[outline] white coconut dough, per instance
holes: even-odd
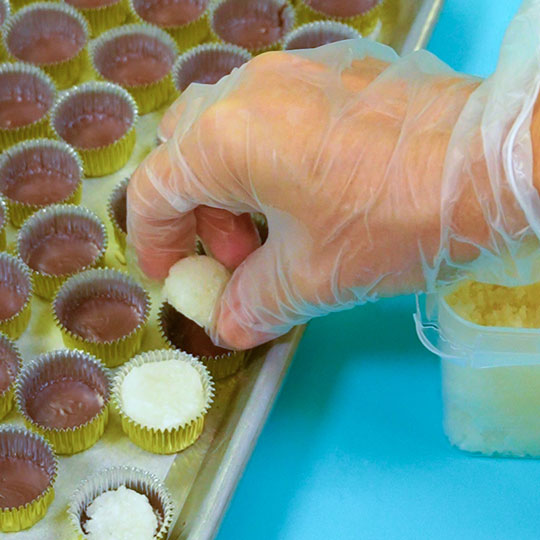
[[[204,408],[205,404],[205,395],[201,377],[198,371],[188,362],[178,359],[147,363],[131,369],[122,382],[121,391],[122,406],[123,410],[130,418],[146,427],[164,430],[181,426],[197,418]]]
[[[207,256],[190,256],[179,261],[171,267],[169,274],[165,281],[163,293],[166,299],[175,309],[204,328],[208,328],[212,325],[214,311],[230,278],[230,273],[219,261]]]
[[[86,510],[89,519],[84,526],[88,540],[152,540],[158,528],[158,520],[153,508],[146,496],[121,485],[118,489],[108,491],[95,498]]]

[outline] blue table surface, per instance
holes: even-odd
[[[389,540],[453,539],[476,540],[530,540],[540,538],[540,461],[480,458],[462,453],[448,444],[441,427],[441,393],[438,361],[418,344],[412,323],[413,299],[409,297],[383,301],[310,322],[282,391],[250,461],[218,535],[218,540],[346,540],[350,539]],[[504,30],[520,4],[519,0],[447,0],[428,48],[456,69],[484,76],[493,71]]]

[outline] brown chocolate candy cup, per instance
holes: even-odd
[[[286,34],[292,30],[295,24],[295,10],[287,0],[255,0],[247,3],[243,0],[217,0],[211,7],[209,16],[211,29],[218,40],[240,46],[255,54],[270,50],[280,49]]]
[[[96,498],[106,492],[123,486],[146,496],[154,510],[158,519],[158,528],[152,540],[165,540],[172,522],[174,514],[174,507],[170,494],[161,481],[151,473],[132,467],[116,467],[101,471],[84,480],[72,495],[68,511],[71,522],[75,531],[79,538],[83,538],[86,533],[85,524],[89,518],[85,510]]]
[[[4,418],[11,410],[13,405],[13,400],[16,382],[22,366],[22,358],[14,342],[2,334],[0,334],[0,419]]]
[[[22,260],[5,252],[0,254],[0,332],[2,332],[12,339],[18,339],[26,328],[29,322],[31,310],[31,301],[33,288],[30,270]]]
[[[102,176],[118,170],[126,164],[133,150],[136,136],[135,127],[137,116],[137,106],[130,94],[120,86],[107,82],[88,82],[65,92],[55,105],[52,112],[52,128],[57,137],[65,141],[77,150],[83,162],[84,171],[87,176]]]
[[[21,258],[31,269],[34,280],[36,293],[45,298],[51,298],[60,286],[69,276],[102,264],[107,246],[107,239],[105,227],[99,218],[93,213],[85,208],[72,205],[53,205],[37,212],[26,221],[19,232],[17,240],[17,249]]]
[[[56,90],[51,78],[37,67],[20,63],[6,64],[0,64],[0,151],[20,141],[38,137],[45,137],[51,134],[49,126],[49,116],[55,100]]]
[[[52,306],[54,320],[61,331],[64,342],[67,347],[85,350],[103,360],[108,367],[114,367],[128,361],[140,348],[144,331],[148,321],[150,310],[150,299],[148,293],[125,273],[114,270],[106,269],[94,269],[79,274],[66,281],[55,297]]]
[[[204,330],[194,322],[177,311],[169,303],[165,302],[160,309],[158,317],[158,323],[161,335],[168,347],[185,352],[199,359],[208,369],[215,380],[221,380],[236,373],[244,366],[246,357],[245,351],[231,351],[214,345]]]
[[[111,193],[107,207],[108,215],[111,222],[116,240],[122,252],[124,252],[126,246],[127,228],[127,190],[129,183],[129,178],[126,178],[118,184]]]
[[[79,79],[86,60],[86,46],[88,41],[89,31],[86,21],[76,10],[67,4],[52,2],[38,2],[25,7],[18,12],[8,20],[4,28],[6,48],[10,56],[17,60],[43,68],[56,82],[59,88],[67,88]]]
[[[171,70],[178,52],[176,44],[167,32],[155,27],[145,24],[135,24],[116,28],[105,33],[92,44],[91,51],[91,59],[95,72],[102,78],[117,84],[127,89],[136,101],[140,114],[145,114],[171,102],[176,93],[171,78]]]
[[[14,501],[8,501],[5,494],[3,498],[3,507],[0,502],[0,531],[7,532],[17,532],[31,527],[44,517],[54,498],[54,491],[53,487],[58,473],[58,462],[51,447],[42,437],[24,429],[12,427],[0,428],[0,463],[5,462],[14,478],[4,479],[5,490],[10,479],[13,484],[8,496]]]
[[[69,4],[78,10],[87,20],[91,30],[91,34],[95,37],[110,29],[121,25],[125,23],[129,13],[129,0],[64,0]]]
[[[62,142],[45,139],[37,139],[20,143],[10,148],[0,156],[0,191],[6,199],[10,208],[10,216],[14,226],[20,227],[28,217],[38,210],[46,206],[59,203],[76,203],[80,202],[82,187],[82,164],[78,155],[70,146]]]
[[[253,56],[246,50],[237,46],[225,44],[217,44],[213,43],[198,46],[190,50],[179,57],[175,63],[173,70],[173,80],[176,88],[179,92],[183,92],[191,83],[213,84],[250,60]]]
[[[283,48],[286,50],[305,49],[314,48],[339,41],[349,39],[355,39],[363,37],[355,28],[346,24],[334,21],[315,21],[317,22],[308,23],[300,26],[287,35],[284,41]]]
[[[330,17],[347,18],[360,16],[366,14],[376,7],[380,2],[380,0],[304,0],[305,4],[315,11],[320,13],[325,16]]]
[[[24,418],[27,426],[49,440],[58,454],[73,454],[88,449],[103,435],[108,419],[108,406],[110,398],[110,379],[108,371],[96,358],[84,352],[64,349],[43,354],[23,368],[18,380],[16,393],[17,407]]]
[[[4,61],[8,56],[8,54],[5,48],[3,37],[2,25],[3,25],[10,15],[11,10],[9,0],[0,0],[0,61]]]

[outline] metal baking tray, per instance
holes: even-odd
[[[118,420],[112,415],[104,438],[88,451],[78,455],[60,459],[60,473],[56,486],[56,499],[44,520],[28,531],[8,535],[15,540],[67,540],[71,537],[65,509],[71,493],[80,480],[96,469],[113,465],[128,464],[149,469],[164,480],[175,500],[177,511],[170,535],[170,540],[210,540],[214,538],[236,487],[278,393],[305,328],[299,326],[282,338],[251,352],[249,364],[240,374],[216,384],[216,399],[207,417],[203,434],[193,446],[174,457],[154,456],[136,448],[122,435]],[[388,0],[400,9],[393,27],[383,29],[382,40],[403,54],[424,46],[428,41],[444,0]],[[140,119],[137,129],[138,142],[131,160],[123,170],[109,177],[85,180],[82,204],[93,210],[107,223],[104,202],[117,182],[130,174],[155,144],[155,130],[160,114],[151,114]],[[29,330],[18,342],[26,362],[44,351],[62,347],[62,341],[50,318],[49,304],[35,297]],[[142,345],[145,350],[159,347],[160,343],[155,324],[155,313],[159,303],[154,300],[152,325]],[[115,250],[110,226],[107,222],[111,246],[107,256],[107,265],[122,268],[125,261]],[[21,424],[21,418],[13,411],[7,419],[9,423]],[[16,231],[9,230],[9,239],[13,240]]]
[[[218,407],[213,410],[206,430],[210,440],[204,446],[196,446],[177,457],[166,481],[177,502],[182,504],[178,518],[170,536],[171,540],[211,540],[216,536],[219,526],[239,480],[277,395],[302,335],[304,328],[300,326],[278,341],[253,351],[249,368],[222,389]],[[394,27],[384,32],[383,41],[395,48],[402,55],[426,46],[445,0],[398,0],[399,15]]]

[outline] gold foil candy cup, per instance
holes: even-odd
[[[175,86],[178,92],[182,92],[192,83],[214,84],[223,77],[231,73],[234,69],[239,67],[250,60],[253,56],[247,50],[237,46],[228,44],[211,43],[198,46],[188,51],[179,57],[174,64],[172,77]]]
[[[126,178],[115,186],[108,200],[107,211],[114,233],[115,238],[122,253],[125,251],[127,234],[127,190],[130,178]]]
[[[9,208],[4,198],[5,197],[0,196],[0,251],[6,250],[7,247],[6,230],[10,219]]]
[[[8,54],[4,44],[3,35],[3,25],[10,16],[11,10],[9,0],[0,0],[0,62],[4,61],[8,58]]]
[[[103,264],[108,242],[105,226],[99,218],[92,212],[83,207],[67,205],[53,205],[38,211],[26,221],[19,231],[17,239],[17,250],[20,257],[27,265],[32,273],[35,293],[47,299],[52,298],[58,289],[67,279],[73,275]],[[94,253],[90,262],[85,262],[87,256],[75,270],[70,263],[71,270],[54,273],[49,268],[45,269],[47,262],[51,262],[52,258],[49,254],[44,262],[40,261],[36,250],[43,249],[43,245],[46,241],[50,241],[55,237],[62,238],[66,242],[70,240],[79,240],[85,243]],[[70,262],[76,260],[77,255],[73,248],[63,256]],[[62,261],[58,255],[55,260]],[[53,248],[49,246],[48,251]]]
[[[327,19],[340,22],[345,23],[355,28],[364,36],[370,34],[376,29],[377,25],[384,13],[386,8],[387,0],[298,0],[296,8],[297,14],[297,21],[300,24]]]
[[[65,89],[78,81],[87,63],[87,52],[86,48],[89,36],[89,31],[87,23],[83,16],[70,6],[64,3],[39,2],[24,7],[8,20],[4,27],[4,35],[6,48],[9,54],[13,59],[38,66],[48,73],[55,82],[59,89]],[[58,52],[52,52],[56,44]]]
[[[216,0],[211,6],[209,13],[210,26],[213,37],[216,41],[228,43],[243,47],[255,55],[267,51],[281,49],[285,36],[294,28],[296,20],[294,9],[288,0],[255,0],[248,3],[243,0]]]
[[[0,420],[6,416],[11,410],[13,406],[14,396],[17,379],[22,368],[22,358],[14,342],[2,334],[0,334],[0,383],[5,383],[0,385]]]
[[[126,22],[129,14],[129,0],[64,0],[69,4],[78,10],[85,18],[89,24],[91,35],[95,37],[112,28],[120,26]]]
[[[57,478],[58,468],[57,458],[48,442],[40,436],[25,429],[10,426],[0,428],[0,459],[23,460],[32,463],[41,469],[48,480],[47,484],[39,494],[25,504],[10,507],[2,505],[0,500],[0,532],[17,532],[31,527],[43,518],[54,498],[54,484]]]
[[[99,360],[85,352],[74,350],[63,349],[42,354],[22,369],[17,383],[16,394],[17,409],[23,417],[27,427],[41,435],[51,443],[58,454],[69,455],[84,451],[94,445],[102,436],[108,421],[109,413],[108,407],[110,398],[110,375]],[[34,418],[35,406],[31,403],[48,385],[67,381],[71,381],[83,383],[101,397],[100,410],[86,421],[73,427],[55,428],[47,425],[38,418]]]
[[[49,125],[49,118],[56,96],[55,86],[50,77],[40,69],[36,67],[17,62],[0,64],[0,109],[3,113],[0,122],[0,151],[1,151],[18,142],[39,137],[47,137],[52,135]]]
[[[213,401],[214,391],[213,381],[206,367],[194,357],[181,351],[164,349],[143,353],[133,358],[118,370],[113,381],[112,404],[120,416],[123,430],[132,442],[147,451],[159,454],[172,454],[180,451],[192,445],[199,437],[203,430],[205,417]],[[205,404],[197,417],[189,422],[167,429],[158,429],[143,425],[129,417],[124,411],[122,399],[122,386],[125,378],[131,370],[148,363],[160,362],[169,360],[177,360],[187,362],[195,368],[200,375],[205,396]]]
[[[46,139],[37,139],[30,141],[26,141],[13,146],[0,155],[0,190],[9,205],[11,221],[15,227],[19,227],[33,214],[38,210],[52,204],[68,203],[77,204],[81,201],[83,171],[80,159],[76,152],[68,145],[62,142]],[[52,189],[51,184],[55,179],[58,192],[58,197],[51,196]],[[41,194],[37,183],[42,183],[43,187]],[[37,189],[38,193],[32,193],[33,187]]]
[[[130,0],[130,9],[134,20],[138,22],[144,22],[158,27],[168,32],[176,42],[180,51],[184,51],[205,41],[209,34],[207,12],[212,0]],[[193,11],[173,19],[174,15],[182,11],[182,6],[193,7]]]
[[[316,22],[307,23],[298,27],[287,35],[282,46],[285,50],[308,49],[317,47],[343,40],[362,38],[361,34],[354,28],[346,24],[335,21],[314,21]]]
[[[79,540],[87,539],[85,527],[88,517],[86,511],[89,505],[98,497],[108,491],[115,490],[123,486],[146,496],[156,515],[158,522],[158,528],[152,540],[166,540],[174,518],[174,506],[170,493],[162,482],[154,475],[146,471],[137,468],[124,466],[102,470],[82,481],[71,497],[68,513],[73,529]]]
[[[182,351],[199,359],[207,368],[214,380],[221,380],[234,374],[244,367],[246,358],[246,351],[232,351],[215,346],[202,328],[198,327],[195,323],[177,311],[166,301],[160,308],[158,318],[158,324],[161,336],[168,348]]]
[[[51,123],[54,134],[75,148],[81,157],[85,175],[92,177],[103,176],[121,169],[128,161],[134,148],[136,137],[137,106],[130,94],[118,85],[107,82],[88,82],[65,92],[53,107]]]
[[[2,310],[7,309],[5,306],[11,304],[16,306],[9,311],[14,313],[0,320],[0,332],[2,332],[12,339],[18,339],[26,329],[30,320],[31,310],[31,303],[33,288],[30,270],[22,260],[3,251],[0,255],[0,304]]]
[[[139,114],[143,115],[170,103],[177,95],[172,81],[171,72],[175,60],[178,53],[176,44],[167,32],[147,24],[133,24],[111,30],[100,36],[91,46],[91,59],[94,70],[99,77],[117,84],[124,88],[131,94],[138,106]],[[156,70],[153,74],[151,68]]]
[[[120,271],[108,269],[92,269],[76,275],[66,281],[55,296],[52,306],[54,320],[62,335],[66,347],[84,350],[96,356],[104,362],[107,367],[115,367],[124,363],[137,353],[141,346],[143,335],[148,322],[151,304],[148,293],[128,275]],[[80,306],[99,299],[111,300],[127,306],[132,314],[136,314],[137,324],[123,335],[109,339],[100,337],[92,328],[87,328],[86,323],[79,323],[74,319]],[[108,319],[106,313],[101,312],[100,318],[110,325],[118,321]]]

